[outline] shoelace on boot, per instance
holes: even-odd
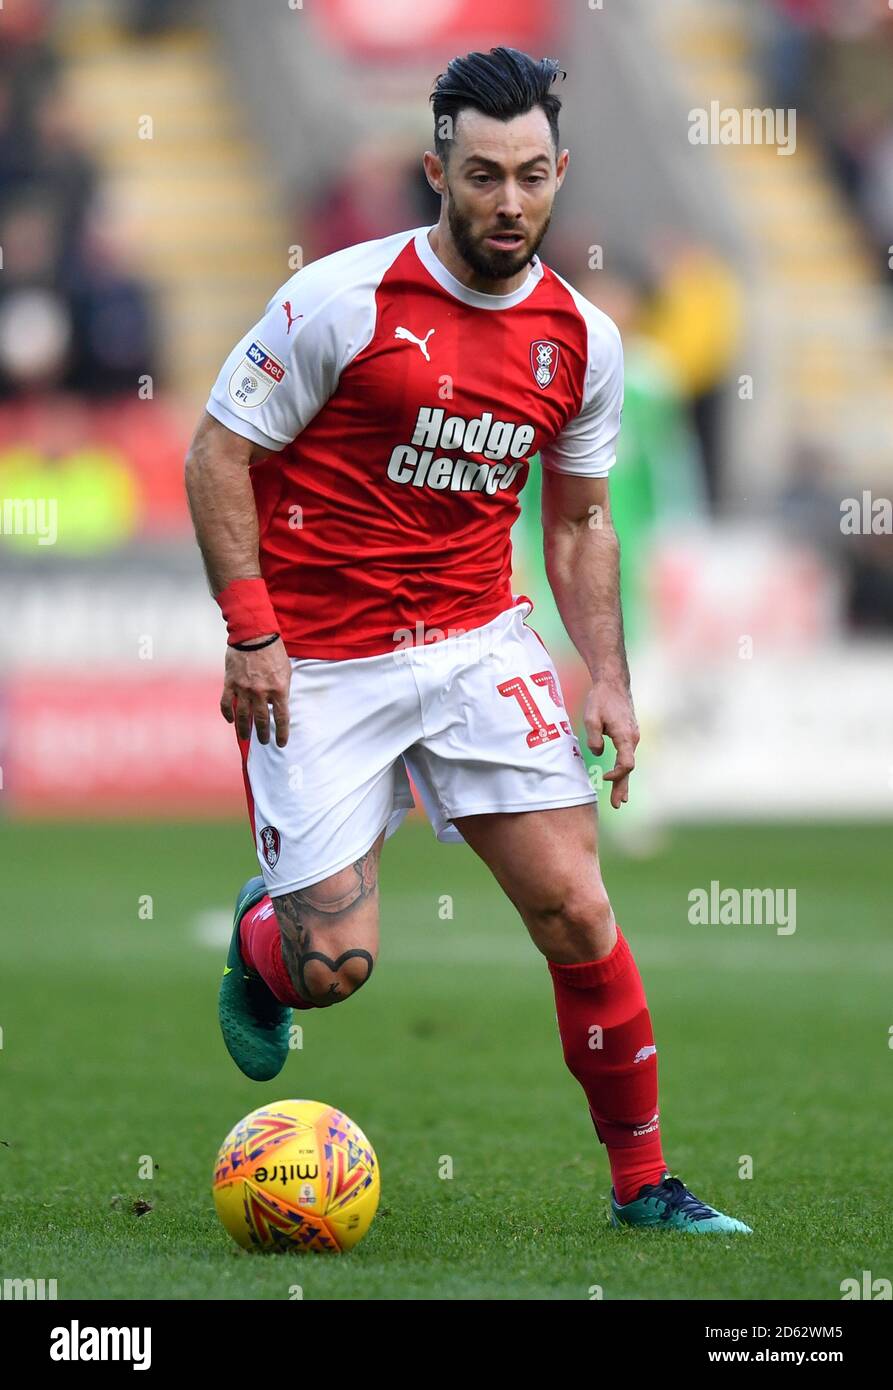
[[[707,1219],[717,1215],[715,1209],[697,1199],[685,1186],[680,1179],[672,1176],[663,1180],[661,1184],[656,1185],[641,1195],[659,1198],[664,1204],[661,1220],[669,1220],[673,1213],[679,1211],[695,1220]]]

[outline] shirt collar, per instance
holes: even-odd
[[[543,268],[538,256],[533,257],[526,280],[520,287],[509,294],[495,295],[472,289],[466,286],[453,275],[438,257],[428,241],[428,234],[434,227],[417,228],[414,238],[415,249],[422,264],[434,280],[450,295],[470,306],[490,310],[497,310],[510,308],[524,301],[533,292],[543,275]]]

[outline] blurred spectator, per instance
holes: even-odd
[[[413,225],[434,225],[440,218],[441,199],[429,183],[421,159],[417,158],[410,161],[406,171],[407,185],[407,192]]]
[[[817,33],[828,7],[828,0],[773,0],[769,8],[775,11],[771,18],[769,36],[763,59],[764,74],[770,89],[773,105],[786,109],[795,108],[801,110],[817,40]]]
[[[878,531],[865,529],[852,533],[842,527],[842,505],[845,495],[831,458],[821,445],[802,439],[795,448],[788,483],[778,500],[778,514],[786,535],[807,542],[843,575],[847,601],[847,621],[855,630],[893,632],[893,540],[878,522]],[[872,498],[888,498],[891,491],[879,481],[875,489],[866,489]],[[848,490],[858,500],[863,492],[860,488]]]
[[[576,277],[577,288],[616,322],[624,342],[624,412],[616,464],[610,479],[612,517],[621,542],[621,580],[625,630],[631,648],[646,628],[646,591],[650,554],[657,531],[681,522],[689,525],[707,516],[707,501],[700,449],[680,381],[664,352],[643,332],[651,307],[646,287],[632,277],[591,271]]]
[[[87,210],[97,191],[98,173],[77,126],[76,114],[60,85],[54,83],[45,88],[33,111],[31,165],[26,186],[37,188],[52,206],[59,233],[60,270],[64,271],[76,258],[78,243],[83,231]]]
[[[889,534],[868,533],[851,537],[852,549],[849,566],[848,607],[848,619],[851,626],[857,631],[893,633],[893,543]]]
[[[0,245],[3,251],[3,274],[0,280],[0,399],[70,388],[95,397],[136,394],[142,374],[156,374],[153,321],[147,292],[129,264],[127,235],[118,212],[104,195],[98,169],[79,130],[77,117],[58,77],[55,56],[42,37],[46,6],[25,6],[31,24],[20,23],[16,43],[0,56]]]
[[[195,22],[195,0],[130,0],[126,8],[128,26],[135,36],[151,38],[168,30]]]
[[[0,283],[0,398],[28,391],[48,391],[60,383],[67,373],[72,334],[69,304],[60,289],[59,264],[59,228],[52,209],[41,196],[30,193],[20,197],[0,220],[0,244],[3,248],[4,268]]]
[[[420,218],[423,202],[418,183],[419,157],[413,141],[402,148],[398,142],[376,139],[357,145],[343,169],[316,202],[309,219],[309,236],[313,258],[322,257],[349,245],[393,234],[424,222],[429,213]],[[440,200],[434,197],[431,214],[430,221],[437,221]]]
[[[690,404],[701,450],[707,494],[712,506],[716,507],[721,492],[722,448],[721,416],[724,394],[739,343],[743,317],[741,288],[729,265],[707,247],[665,239],[655,250],[653,268],[657,288],[643,327],[650,340],[664,351]]]
[[[42,43],[56,8],[56,0],[16,0],[16,4],[6,6],[3,21],[3,37],[5,45],[19,55],[26,52],[32,45]]]
[[[764,51],[763,67],[773,105],[797,108],[799,115],[809,120],[826,150],[829,163],[845,195],[851,200],[877,250],[877,271],[893,285],[888,263],[893,215],[893,11],[886,0],[769,0],[770,36]]]
[[[790,465],[785,471],[787,481],[777,503],[778,515],[785,532],[793,538],[811,544],[831,562],[839,565],[844,562],[844,537],[841,527],[841,488],[839,476],[835,470],[833,458],[822,444],[806,438],[800,438],[794,445]]]
[[[0,68],[0,200],[6,199],[18,183],[24,180],[30,166],[30,144],[17,99],[16,85],[10,73]]]
[[[69,293],[76,348],[67,378],[67,385],[92,396],[136,394],[140,377],[150,375],[155,378],[157,371],[154,322],[147,290],[128,264],[131,241],[121,209],[104,196],[93,203],[80,242]]]

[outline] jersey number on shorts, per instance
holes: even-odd
[[[497,684],[497,690],[504,698],[516,698],[530,727],[526,737],[528,747],[533,748],[560,737],[562,732],[574,738],[570,723],[565,719],[559,720],[557,724],[548,722],[536,702],[525,680],[520,675]],[[565,709],[554,672],[547,670],[531,674],[530,679],[535,685],[547,690],[554,705],[560,709]]]

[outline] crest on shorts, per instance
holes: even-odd
[[[259,839],[264,860],[270,868],[274,867],[279,859],[281,847],[281,837],[277,828],[270,826],[264,826],[259,833]]]
[[[550,385],[556,373],[560,354],[560,350],[557,344],[548,340],[536,340],[531,343],[530,354],[531,365],[535,381],[540,388],[544,389]]]

